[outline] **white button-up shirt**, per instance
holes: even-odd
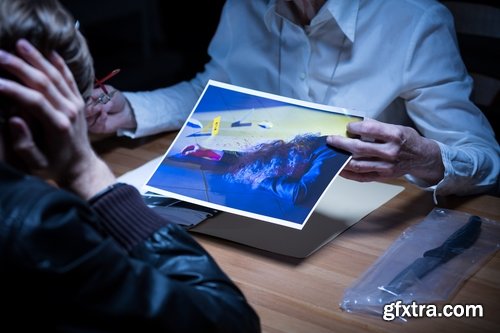
[[[446,175],[438,185],[429,187],[439,194],[469,194],[497,188],[500,163],[500,149],[489,124],[483,115],[469,99],[472,83],[461,59],[457,45],[452,16],[444,6],[433,0],[332,0],[326,2],[307,27],[294,23],[281,0],[226,0],[218,28],[209,47],[210,63],[193,80],[151,92],[125,93],[134,110],[138,126],[135,132],[120,131],[121,134],[137,137],[180,128],[188,116],[209,79],[308,101],[347,108],[358,114],[385,122],[413,126],[424,136],[439,142]],[[423,187],[430,186],[410,177],[406,177],[412,182]]]

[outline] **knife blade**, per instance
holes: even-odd
[[[423,253],[422,257],[418,258],[395,276],[387,285],[378,288],[395,296],[399,295],[436,268],[462,253],[473,245],[478,238],[481,230],[481,218],[477,216],[471,216],[466,224],[457,230],[451,235],[439,246]]]

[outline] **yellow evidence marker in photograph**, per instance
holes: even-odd
[[[214,136],[218,134],[219,132],[221,116],[218,116],[214,118],[212,124],[212,131],[211,135]]]

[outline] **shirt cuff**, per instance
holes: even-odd
[[[156,134],[161,132],[180,129],[188,116],[182,110],[172,111],[176,110],[176,106],[169,103],[177,95],[171,91],[171,88],[163,88],[154,91],[132,92],[124,92],[123,94],[128,101],[132,109],[137,125],[136,129],[119,129],[116,135],[123,136],[127,136],[133,138],[137,138]],[[182,94],[179,98],[183,98]]]
[[[425,191],[431,192],[432,190],[433,194],[433,201],[435,205],[438,205],[437,195],[438,189],[443,182],[444,182],[444,178],[434,185],[430,185],[426,182],[422,180],[411,175],[406,174],[404,177],[407,181]]]
[[[126,136],[132,138],[137,138],[146,135],[139,128],[144,121],[142,118],[142,114],[139,112],[140,106],[138,107],[137,106],[138,103],[140,105],[140,99],[137,99],[134,93],[123,92],[123,96],[124,95],[128,103],[136,121],[137,127],[134,129],[117,129],[117,136]],[[133,106],[136,105],[136,107]]]
[[[426,191],[433,191],[433,200],[435,205],[438,205],[437,195],[447,184],[449,181],[449,176],[451,173],[452,167],[451,160],[450,160],[447,146],[441,143],[436,141],[439,146],[442,160],[444,167],[444,177],[440,181],[433,185],[420,179],[408,174],[404,176],[407,181]]]

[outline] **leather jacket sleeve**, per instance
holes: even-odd
[[[31,319],[25,322],[15,322],[18,328],[36,321],[38,326],[54,331],[102,332],[111,331],[145,331],[162,330],[170,332],[260,332],[259,319],[238,288],[222,271],[206,251],[183,229],[154,215],[142,201],[140,194],[132,187],[126,185],[110,190],[90,206],[77,197],[34,178],[22,175],[0,163],[0,214],[2,231],[0,235],[0,273],[2,277],[3,302],[9,305],[5,318],[13,317],[20,313]],[[116,210],[121,219],[129,219],[121,223],[114,220]],[[115,205],[106,205],[106,201]]]

